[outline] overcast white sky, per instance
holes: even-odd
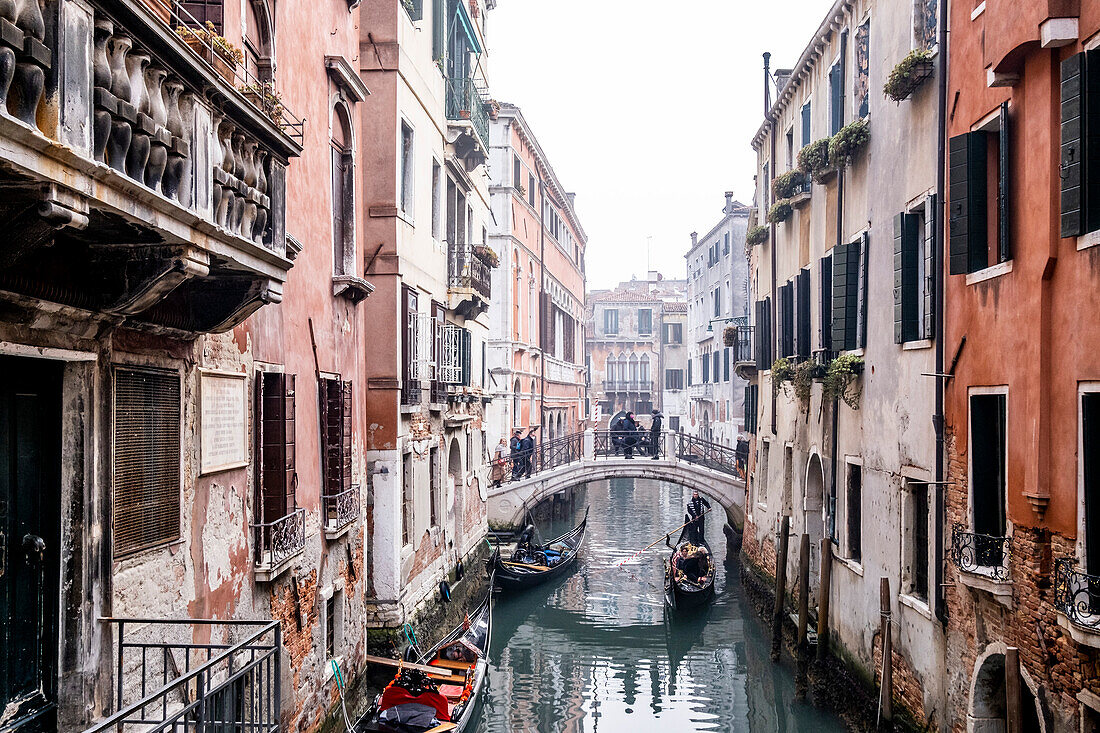
[[[752,198],[754,162],[751,138],[763,120],[762,52],[772,52],[772,69],[792,66],[832,4],[831,0],[701,0],[661,2],[654,0],[501,0],[488,17],[490,92],[494,98],[519,105],[566,189],[576,192],[578,214],[589,238],[587,261],[588,288],[601,288],[646,272],[648,237],[651,266],[669,276],[683,277],[690,232],[706,233],[720,218],[726,189],[746,204]]]

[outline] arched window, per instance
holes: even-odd
[[[639,363],[639,378],[641,382],[646,383],[650,381],[650,362],[647,354],[643,354]]]
[[[514,307],[513,332],[513,337],[516,341],[520,341],[520,330],[522,318],[521,311],[522,269],[520,263],[519,251],[516,248],[513,253],[513,263],[515,275],[515,286],[513,295]]]
[[[274,27],[273,18],[267,0],[248,0],[245,5],[244,64],[248,79],[263,82],[273,81],[274,53]]]
[[[530,390],[531,408],[529,416],[529,424],[541,424],[541,411],[538,406],[537,401],[538,400],[537,385],[536,381],[532,378],[530,385]]]
[[[633,353],[631,353],[629,359],[629,371],[628,378],[630,382],[635,383],[639,381],[639,372],[638,374],[639,366],[637,356]]]
[[[332,113],[332,136],[331,140],[332,154],[332,193],[333,271],[336,275],[354,274],[356,270],[354,262],[355,245],[353,154],[353,141],[351,121],[346,105],[341,101],[334,106]]]
[[[607,364],[605,373],[607,381],[613,384],[617,381],[616,364],[616,360],[614,354],[612,354],[607,357]]]
[[[521,425],[521,385],[518,379],[514,383],[513,408],[513,427]]]

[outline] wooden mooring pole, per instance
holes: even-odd
[[[829,537],[821,539],[819,596],[818,600],[817,647],[817,660],[822,661],[826,658],[828,649],[829,619],[829,605],[832,559],[832,542]]]
[[[801,700],[805,699],[807,688],[808,655],[807,640],[808,612],[809,580],[810,539],[808,534],[804,533],[801,536],[799,566],[799,596],[798,619],[797,650],[796,699]]]
[[[772,640],[771,657],[773,662],[778,661],[780,657],[783,617],[785,602],[787,562],[788,553],[790,516],[783,516],[780,525],[779,545],[776,568],[776,580],[775,599],[772,622]]]
[[[1021,684],[1019,654],[1018,648],[1010,647],[1006,649],[1005,660],[1005,680],[1006,702],[1006,733],[1022,733],[1023,729],[1021,702]]]
[[[880,604],[882,651],[882,664],[880,694],[880,713],[879,720],[880,724],[887,723],[892,720],[892,694],[893,690],[892,671],[891,599],[890,592],[890,583],[888,578],[882,577],[880,583]]]

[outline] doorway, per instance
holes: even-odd
[[[62,368],[59,362],[0,356],[0,374],[6,375],[0,386],[0,623],[0,703],[8,713],[6,724],[18,731],[51,730],[56,727],[59,594],[61,392]]]

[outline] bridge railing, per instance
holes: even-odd
[[[537,473],[580,461],[583,457],[583,445],[584,433],[575,433],[539,443],[532,450],[506,456],[498,460],[491,461],[489,478],[492,484],[497,485],[526,478]]]
[[[739,456],[736,449],[692,435],[684,433],[678,433],[676,442],[678,459],[736,476],[743,480],[745,476],[745,460],[748,456]]]
[[[628,432],[604,430],[594,431],[595,443],[594,458],[600,458],[653,457],[654,446],[651,440],[651,434],[649,430],[643,429],[632,433]],[[664,441],[658,440],[656,447],[658,457],[665,452],[660,444]]]

